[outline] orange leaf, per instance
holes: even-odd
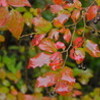
[[[22,33],[24,25],[23,18],[21,14],[19,12],[12,10],[9,15],[9,17],[7,21],[7,27],[12,34],[16,39],[20,39],[19,38]]]
[[[97,44],[90,40],[86,40],[88,41],[85,41],[84,47],[87,53],[88,52],[91,56],[96,57],[100,57],[100,50]]]
[[[8,9],[4,7],[0,7],[0,27],[1,27],[5,26],[7,22],[7,18],[9,13]]]
[[[72,35],[71,36],[71,31],[69,29],[65,29],[64,32],[64,36],[63,37],[66,42],[69,43],[71,39]]]
[[[76,9],[72,12],[72,13],[71,17],[74,23],[79,19],[80,15],[80,10]]]
[[[87,10],[86,17],[88,21],[89,21],[93,19],[97,16],[98,8],[100,8],[96,5],[89,7],[88,12]]]

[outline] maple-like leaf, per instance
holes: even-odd
[[[63,11],[63,7],[60,5],[52,5],[51,4],[50,9],[51,12],[56,14],[57,13],[61,11],[62,9]]]
[[[62,67],[63,63],[63,61],[62,54],[59,52],[55,52],[55,53],[51,55],[50,59],[51,61],[49,65],[50,67],[51,65],[52,70],[56,70]]]
[[[55,44],[58,50],[59,49],[65,49],[66,47],[64,43],[59,41],[57,42],[55,43],[57,44]]]
[[[59,38],[59,31],[56,29],[52,29],[49,34],[48,37],[48,38],[56,40],[60,39]]]
[[[39,44],[45,36],[47,34],[39,34],[35,35],[31,42],[32,47],[33,46],[35,46],[39,45]]]
[[[84,38],[82,37],[78,37],[73,41],[73,45],[77,47],[81,47],[82,46],[84,42]]]
[[[27,67],[28,68],[32,68],[41,67],[45,64],[49,65],[50,61],[50,59],[51,55],[44,53],[39,53],[38,55],[32,58],[30,58],[29,63]]]
[[[66,42],[69,43],[71,39],[72,35],[71,36],[71,31],[69,29],[65,29],[64,32],[64,33],[63,37]]]
[[[87,20],[89,21],[93,19],[97,16],[97,14],[99,7],[96,5],[92,5],[94,6],[89,7],[87,11],[86,16]]]
[[[36,87],[48,87],[54,85],[55,85],[57,79],[56,78],[56,74],[52,72],[49,72],[47,73],[43,76],[42,77],[38,77],[36,84]]]
[[[34,28],[37,33],[38,34],[42,34],[46,33],[50,31],[52,27],[52,24],[48,21],[44,19],[41,17],[37,17],[33,18],[33,21],[32,21],[34,25]]]
[[[71,88],[66,81],[58,81],[55,87],[55,92],[61,95],[65,95],[71,91]]]
[[[75,48],[73,47],[70,51],[70,58],[71,58],[76,61],[77,64],[79,64],[83,62],[85,58],[85,52],[83,48]]]
[[[38,46],[40,49],[48,52],[56,52],[57,50],[55,43],[49,39],[45,38],[45,40],[44,38]]]
[[[7,3],[12,6],[16,7],[20,7],[27,6],[31,7],[31,6],[28,0],[7,0]]]
[[[0,6],[7,7],[8,5],[6,0],[0,0]]]
[[[55,19],[54,17],[53,23],[55,27],[62,27],[68,19],[69,19],[70,15],[69,13],[61,13],[63,14],[59,14]]]
[[[2,27],[6,25],[9,12],[7,8],[3,7],[0,7],[0,27]]]
[[[90,40],[86,40],[84,44],[85,51],[89,53],[91,56],[96,57],[100,57],[100,50],[97,44]]]
[[[9,16],[7,22],[7,27],[12,34],[16,39],[20,39],[19,38],[22,33],[24,25],[24,23],[22,15],[17,11],[12,10],[9,14]]]
[[[72,12],[72,13],[71,17],[74,23],[79,19],[80,15],[80,10],[76,9]]]

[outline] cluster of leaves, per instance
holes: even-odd
[[[24,37],[28,36],[32,36],[33,38],[30,44],[34,49],[35,46],[38,50],[38,54],[30,59],[27,68],[33,68],[42,67],[43,65],[47,65],[51,68],[49,72],[46,73],[42,76],[38,77],[36,84],[37,87],[44,87],[55,86],[54,91],[59,94],[64,95],[65,95],[71,91],[72,91],[73,84],[75,83],[75,79],[73,75],[72,69],[66,66],[67,65],[66,60],[70,59],[74,60],[77,64],[81,64],[85,59],[86,53],[87,53],[91,56],[96,57],[100,57],[100,50],[98,44],[96,43],[89,37],[90,33],[92,27],[86,25],[86,22],[94,20],[99,15],[100,5],[99,7],[100,3],[98,0],[95,1],[93,0],[89,6],[84,8],[81,2],[81,0],[52,0],[51,4],[46,6],[44,9],[36,8],[31,7],[31,4],[27,1],[29,0],[1,0],[0,3],[1,7],[0,8],[0,30],[9,30],[16,39],[24,38]],[[30,28],[32,29],[32,33],[22,34],[24,29],[25,24]],[[9,58],[4,58],[9,62],[5,62],[6,66],[10,66],[8,65],[13,62],[15,64],[16,59],[11,60],[10,62]],[[22,63],[18,63],[17,67],[18,69],[14,70],[13,69],[8,67],[9,70],[16,72],[19,68],[20,64]],[[0,34],[0,42],[6,41],[5,40],[5,39],[2,34],[1,36]],[[23,6],[27,6],[31,8],[26,8]],[[47,12],[48,16],[44,16]],[[30,9],[30,12],[26,11]],[[19,8],[19,7],[23,7],[24,8]],[[77,27],[80,26],[82,27]]]

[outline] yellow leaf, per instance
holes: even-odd
[[[0,35],[0,42],[4,42],[5,41],[5,37],[2,35]]]

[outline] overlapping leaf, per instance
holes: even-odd
[[[79,64],[83,62],[85,58],[85,52],[83,48],[72,48],[70,51],[70,58],[76,61],[77,64]]]
[[[49,52],[56,52],[57,50],[56,46],[55,46],[54,42],[53,42],[49,39],[45,38],[45,40],[44,38],[38,46],[41,50]]]
[[[61,68],[63,65],[63,61],[62,54],[59,52],[55,52],[55,53],[51,55],[50,59],[51,61],[49,65],[50,67],[51,65],[52,70],[56,70]]]
[[[84,42],[84,38],[82,37],[78,37],[73,41],[73,45],[77,48],[77,47],[81,47],[82,46]]]
[[[37,87],[46,87],[55,85],[55,89],[54,87],[56,93],[63,95],[65,95],[71,91],[72,89],[72,87],[75,82],[75,80],[73,76],[72,70],[70,68],[66,67],[67,68],[64,68],[57,72],[58,71],[54,72],[49,72],[44,75],[43,76],[38,78],[36,84]]]
[[[70,14],[66,12],[67,13],[63,13],[59,14],[56,18],[55,17],[53,23],[55,27],[62,27],[65,23],[66,22],[67,22],[70,16]]]
[[[56,40],[60,39],[59,38],[59,31],[56,29],[52,29],[49,34],[48,37],[48,38]]]
[[[97,44],[90,40],[86,40],[84,46],[84,47],[87,53],[88,52],[91,56],[96,57],[100,57],[100,50]]]
[[[72,14],[71,17],[74,23],[79,19],[80,15],[80,10],[76,9],[75,9]]]
[[[52,27],[52,24],[48,21],[44,19],[41,17],[35,17],[33,20],[34,28],[37,33],[38,34],[42,34],[46,33],[50,31]]]
[[[35,35],[31,42],[32,47],[33,46],[35,46],[39,45],[39,44],[45,36],[47,34],[39,34]]]

